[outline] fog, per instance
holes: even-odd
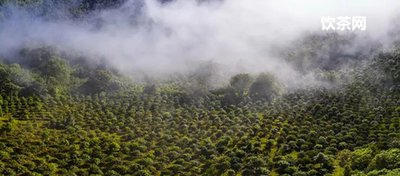
[[[400,1],[392,0],[324,0],[244,0],[208,1],[177,0],[164,3],[153,0],[129,0],[120,7],[92,12],[83,19],[73,19],[67,13],[67,6],[53,12],[53,16],[40,17],[34,10],[13,6],[7,6],[2,8],[3,13],[0,21],[0,56],[5,57],[13,57],[22,47],[32,47],[51,46],[66,52],[84,56],[89,59],[96,60],[105,60],[111,65],[126,74],[138,77],[138,73],[162,78],[181,73],[195,72],[204,63],[212,63],[217,65],[216,74],[223,77],[242,72],[256,73],[261,72],[270,72],[287,85],[311,84],[316,82],[313,73],[300,73],[279,54],[282,48],[289,48],[297,41],[309,34],[322,34],[327,33],[321,30],[321,16],[328,16],[334,17],[343,16],[367,16],[367,31],[343,31],[341,35],[357,35],[356,39],[345,52],[354,53],[360,52],[360,47],[371,41],[380,43],[385,47],[390,46],[393,37],[388,35],[393,29],[392,25],[400,6]]]

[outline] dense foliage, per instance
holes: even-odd
[[[24,48],[13,58],[0,58],[0,175],[106,175],[110,176],[127,175],[208,175],[241,176],[269,175],[320,176],[324,175],[341,176],[355,175],[360,176],[399,176],[400,170],[400,49],[375,55],[378,46],[360,46],[355,54],[346,54],[346,47],[355,48],[354,36],[331,35],[311,35],[282,54],[289,63],[295,65],[298,71],[305,74],[315,73],[317,78],[330,83],[326,86],[286,90],[276,77],[268,72],[255,75],[244,73],[233,76],[228,85],[214,89],[212,85],[213,65],[201,65],[199,71],[189,76],[189,80],[164,83],[150,82],[146,84],[133,83],[101,61],[93,63],[86,59],[59,52],[52,48]],[[0,0],[0,21],[8,16],[6,8],[30,8],[29,12],[45,18],[64,18],[81,19],[100,9],[118,7],[125,0]],[[346,65],[350,70],[340,70]],[[166,3],[170,0],[159,0]],[[371,61],[366,57],[374,57]]]
[[[359,67],[348,73],[353,79],[331,89],[321,88],[312,88],[293,91],[282,94],[280,86],[272,75],[264,74],[255,77],[248,74],[240,74],[232,77],[229,86],[199,95],[173,84],[140,86],[122,85],[121,76],[106,68],[99,66],[86,67],[80,60],[68,60],[45,49],[23,50],[21,58],[14,63],[7,61],[0,65],[0,173],[4,175],[269,175],[400,175],[400,111],[399,76],[400,56],[397,51],[379,55],[367,65]]]

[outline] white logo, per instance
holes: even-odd
[[[321,21],[322,23],[322,30],[331,30],[329,29],[335,30],[334,24],[335,20],[335,18],[332,18],[328,16],[329,17],[322,17]]]
[[[353,17],[352,20],[352,30],[354,30],[358,28],[361,30],[366,30],[366,17],[358,16],[357,17]]]
[[[333,17],[328,16],[326,17],[323,16],[321,19],[322,26],[322,30],[353,30],[353,31],[358,29],[363,31],[366,30],[366,17],[364,16],[355,16],[351,17],[347,16],[340,16],[335,18]]]

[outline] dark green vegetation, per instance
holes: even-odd
[[[132,85],[116,72],[99,64],[86,64],[80,59],[67,59],[63,55],[45,48],[21,51],[20,57],[12,62],[6,60],[0,66],[0,173],[4,175],[221,175],[349,175],[399,175],[400,159],[400,108],[399,104],[400,94],[400,55],[398,51],[381,54],[365,66],[361,66],[346,74],[353,78],[349,83],[345,81],[335,88],[330,89],[320,88],[303,89],[283,94],[281,85],[270,74],[261,74],[254,77],[247,74],[240,74],[233,77],[228,87],[200,94],[173,84],[151,85]]]
[[[353,46],[350,39],[335,35],[306,37],[299,45],[289,49],[285,56],[287,60],[297,66],[300,72],[307,73],[312,69],[318,70],[318,78],[331,84],[330,88],[316,87],[288,90],[270,73],[252,75],[244,73],[233,76],[229,84],[218,89],[210,89],[211,69],[206,65],[199,69],[206,72],[194,74],[190,83],[183,82],[141,84],[132,82],[102,62],[93,62],[87,59],[68,55],[51,48],[22,49],[14,58],[2,58],[0,64],[0,175],[107,175],[111,176],[124,175],[241,175],[245,176],[268,175],[320,176],[325,175],[400,176],[400,50],[378,54],[371,60],[365,60],[376,51],[341,56],[343,46]],[[33,0],[0,0],[0,5],[11,3],[21,6],[39,7],[34,12],[44,16],[56,13],[44,11],[45,4],[54,7],[69,3],[74,4],[68,9],[73,18],[80,18],[94,10],[117,6],[123,1],[96,0],[71,1]],[[338,71],[344,65],[351,65],[352,70]],[[362,47],[360,51],[368,50]]]

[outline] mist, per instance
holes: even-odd
[[[213,70],[220,79],[241,72],[255,73],[268,72],[273,74],[287,86],[301,86],[307,84],[321,84],[316,80],[313,72],[300,72],[280,54],[306,36],[312,34],[318,34],[323,35],[332,31],[326,32],[321,30],[321,16],[328,16],[334,17],[343,16],[367,16],[367,29],[363,31],[345,31],[338,34],[346,36],[352,35],[356,36],[350,45],[345,45],[346,54],[359,54],[360,50],[370,47],[369,43],[379,43],[384,48],[390,47],[393,42],[393,25],[400,6],[400,1],[392,0],[379,1],[371,0],[334,1],[306,0],[253,1],[249,0],[209,1],[179,0],[164,2],[149,0],[138,1],[128,0],[119,7],[94,11],[87,15],[84,19],[76,20],[68,14],[68,7],[64,7],[50,16],[41,16],[33,10],[15,6],[2,7],[3,12],[0,21],[0,56],[5,57],[14,57],[19,50],[26,47],[33,48],[48,46],[54,47],[69,54],[79,55],[91,60],[103,60],[123,73],[137,77],[142,74],[162,79],[173,75],[196,72],[205,63],[211,63],[216,65]],[[366,57],[372,53],[365,53]]]

